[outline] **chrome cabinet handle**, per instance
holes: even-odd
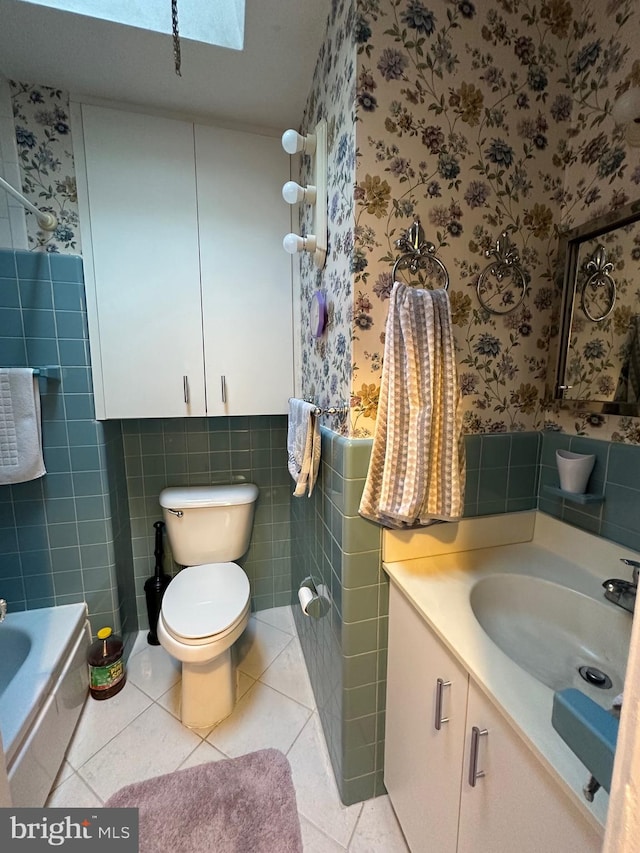
[[[189,405],[189,389],[188,376],[184,374],[183,379],[183,389],[184,403]]]
[[[479,742],[480,737],[488,735],[488,729],[480,729],[476,726],[473,726],[472,731],[469,773],[469,785],[475,788],[477,779],[485,777],[485,772],[482,770],[478,770],[478,764]]]
[[[227,400],[226,393],[226,378],[223,374],[221,377],[221,397],[222,403],[226,404]]]
[[[451,686],[451,681],[445,681],[441,678],[438,678],[437,681],[435,707],[435,719],[434,724],[437,731],[441,730],[441,726],[449,721],[449,717],[442,717],[443,697],[443,688]]]

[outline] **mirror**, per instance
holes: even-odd
[[[564,256],[563,306],[555,397],[566,405],[586,411],[625,415],[640,415],[640,200],[568,232],[562,239],[559,256]]]

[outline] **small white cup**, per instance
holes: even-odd
[[[581,494],[585,493],[589,478],[595,463],[595,455],[580,454],[566,450],[556,450],[556,459],[560,481],[560,488],[565,491],[576,494]]]

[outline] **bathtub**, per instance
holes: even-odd
[[[87,650],[91,641],[86,605],[82,603],[10,613],[0,625],[0,728],[12,802],[14,806],[41,807],[45,802],[59,770],[88,692]]]

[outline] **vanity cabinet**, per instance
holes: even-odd
[[[385,785],[412,853],[538,853],[551,850],[560,853],[595,853],[601,849],[602,840],[543,766],[430,628],[394,583],[390,583],[389,638],[385,758]],[[475,785],[470,784],[471,763],[475,760]]]
[[[290,229],[290,209],[281,199],[281,183],[288,177],[289,162],[277,138],[90,105],[74,106],[74,117],[81,127],[78,172],[96,410],[98,418],[142,418],[285,413],[293,388],[291,261],[282,248],[282,238]]]

